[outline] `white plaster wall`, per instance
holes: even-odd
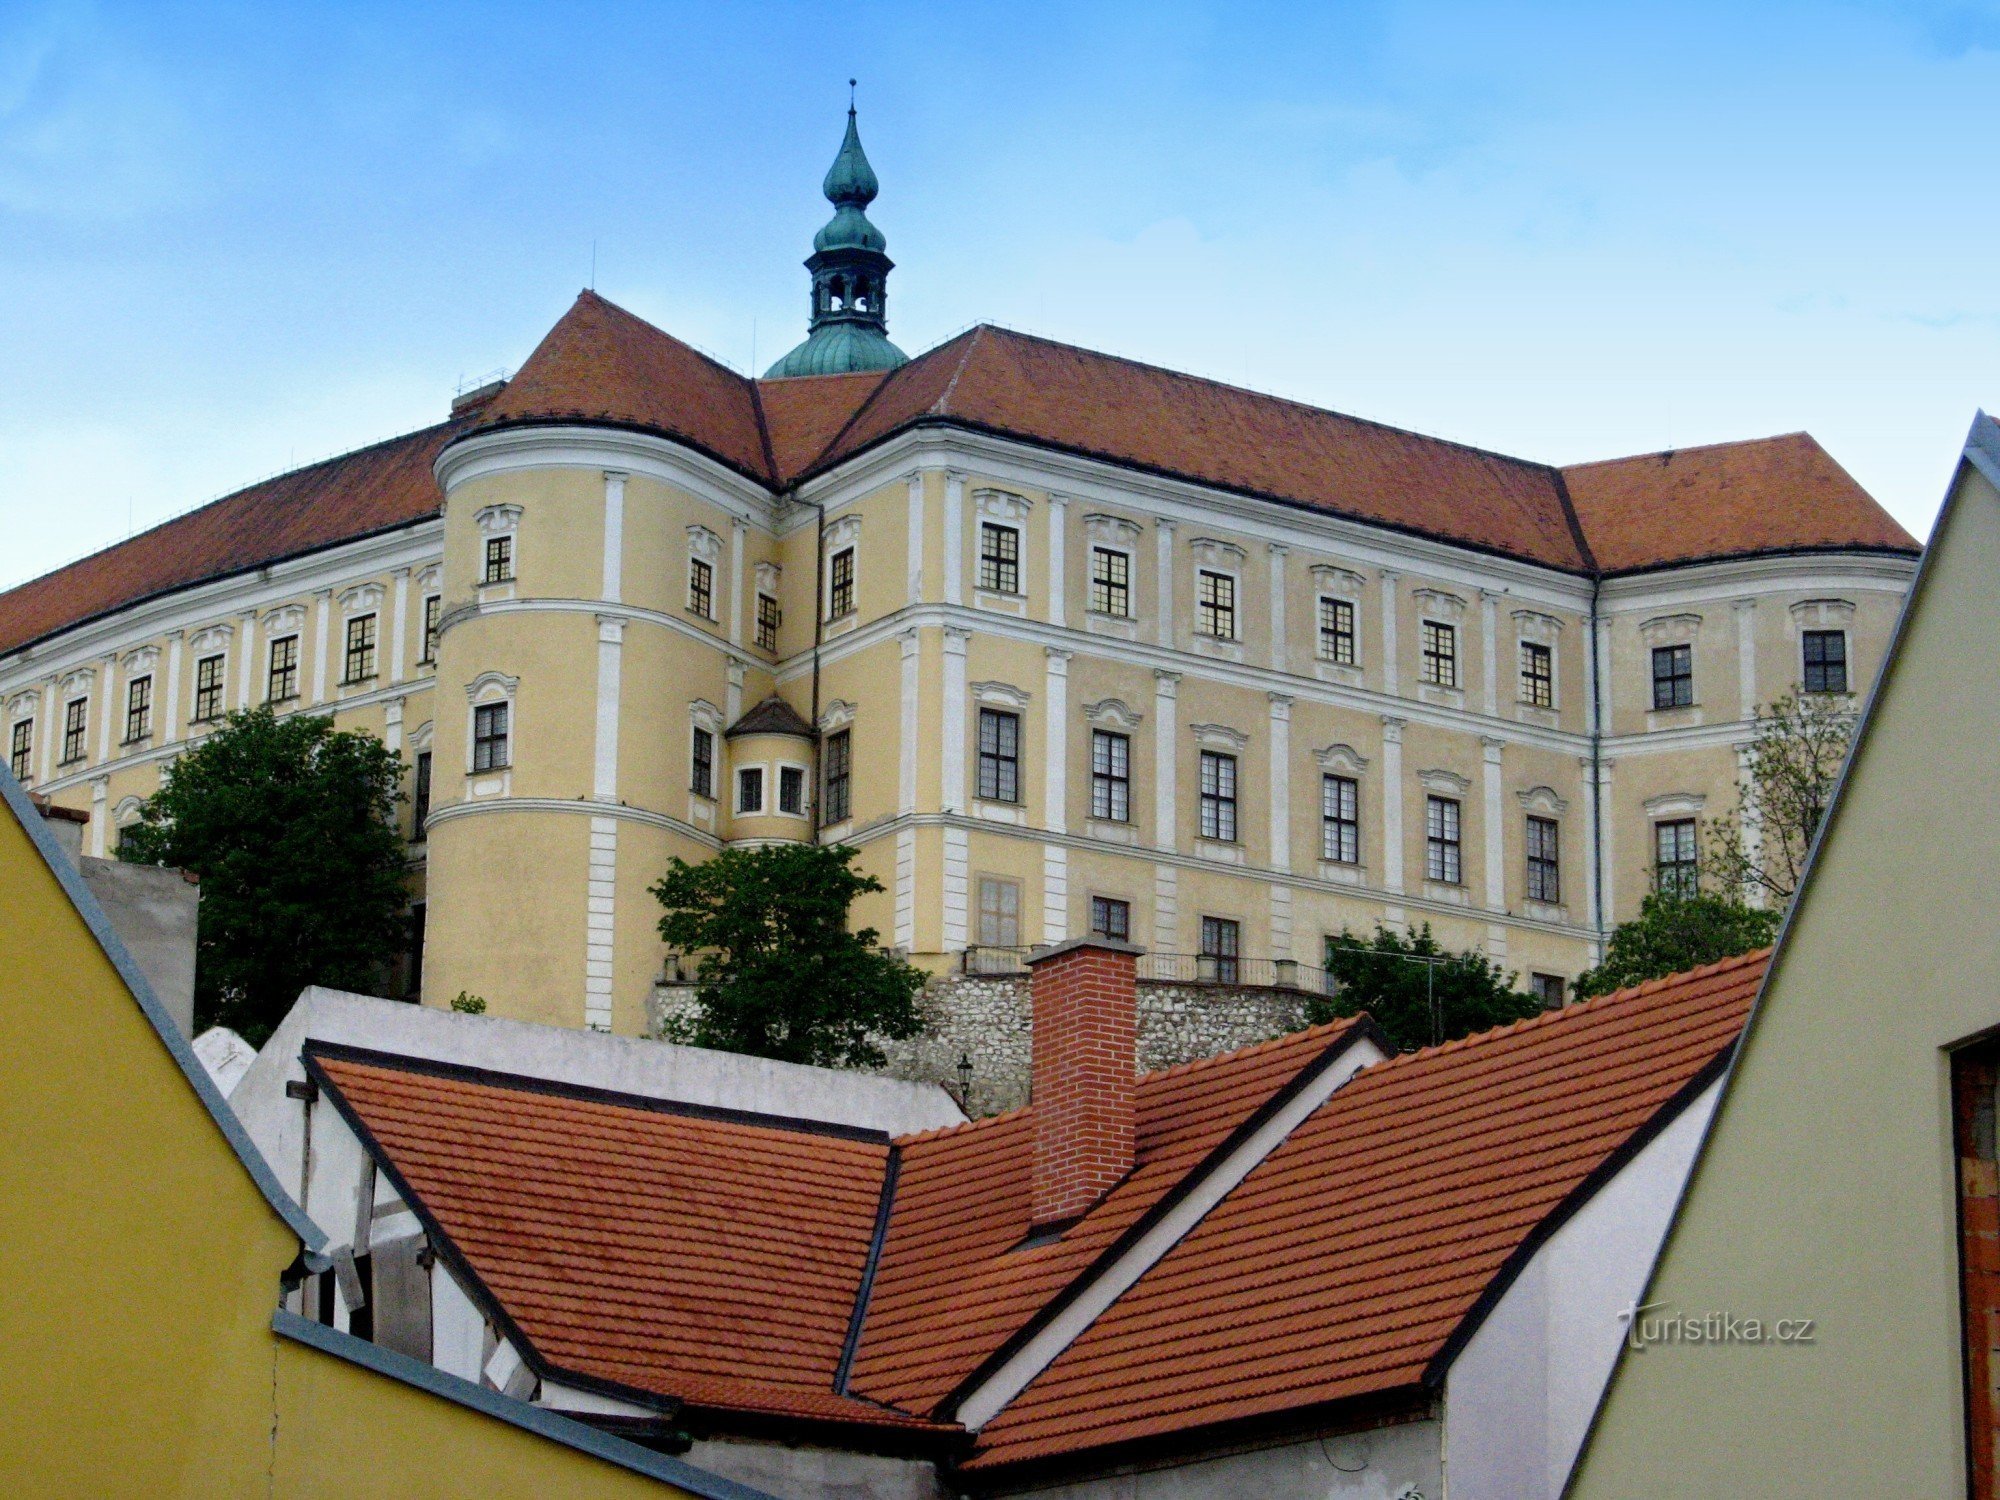
[[[1623,1168],[1536,1253],[1453,1364],[1446,1383],[1446,1473],[1450,1500],[1552,1500],[1560,1495],[1618,1353],[1627,1326],[1620,1316],[1641,1294],[1715,1101],[1718,1086],[1711,1086]]]
[[[1441,1489],[1439,1457],[1443,1434],[1437,1421],[1422,1420],[1356,1433],[1309,1440],[1171,1466],[1013,1492],[1043,1500],[1439,1500]]]
[[[939,1481],[934,1464],[924,1460],[888,1458],[821,1448],[735,1439],[697,1440],[683,1457],[702,1470],[729,1478],[783,1500],[919,1500],[946,1500],[954,1492]]]

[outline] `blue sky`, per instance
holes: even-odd
[[[816,187],[837,143],[849,75],[860,76],[863,137],[885,187],[872,216],[890,238],[892,335],[912,353],[987,319],[1534,458],[1563,462],[1807,428],[1919,535],[1926,531],[1973,409],[2000,405],[2000,5],[1061,5],[167,5],[10,2],[0,6],[0,584],[27,577],[265,474],[439,419],[460,382],[520,363],[593,272],[599,291],[742,369],[767,364],[803,333],[808,240],[827,212]]]

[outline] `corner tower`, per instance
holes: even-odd
[[[859,140],[855,109],[851,101],[844,140],[823,182],[823,194],[834,206],[834,215],[815,237],[813,253],[804,264],[813,278],[808,338],[766,371],[766,378],[891,370],[907,362],[907,357],[886,336],[886,279],[894,264],[886,254],[886,239],[866,216],[866,209],[879,193],[879,183]]]

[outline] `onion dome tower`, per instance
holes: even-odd
[[[867,217],[865,210],[879,193],[879,182],[860,143],[852,99],[843,143],[823,182],[823,194],[835,207],[834,215],[815,237],[813,254],[804,262],[813,280],[808,338],[766,371],[766,378],[891,370],[907,362],[908,357],[886,337],[886,279],[894,264],[886,254],[886,239]]]

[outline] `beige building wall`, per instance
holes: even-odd
[[[1989,642],[2000,625],[2000,430],[1981,417],[1914,597],[1899,651],[1868,722],[1646,1296],[1653,1313],[1814,1320],[1812,1343],[1663,1344],[1623,1356],[1571,1493],[1579,1497],[1683,1496],[1964,1495],[1965,1415],[1950,1052],[2000,1025],[1993,973],[1995,930],[1986,864],[2000,827],[1988,749],[2000,736],[2000,690]]]

